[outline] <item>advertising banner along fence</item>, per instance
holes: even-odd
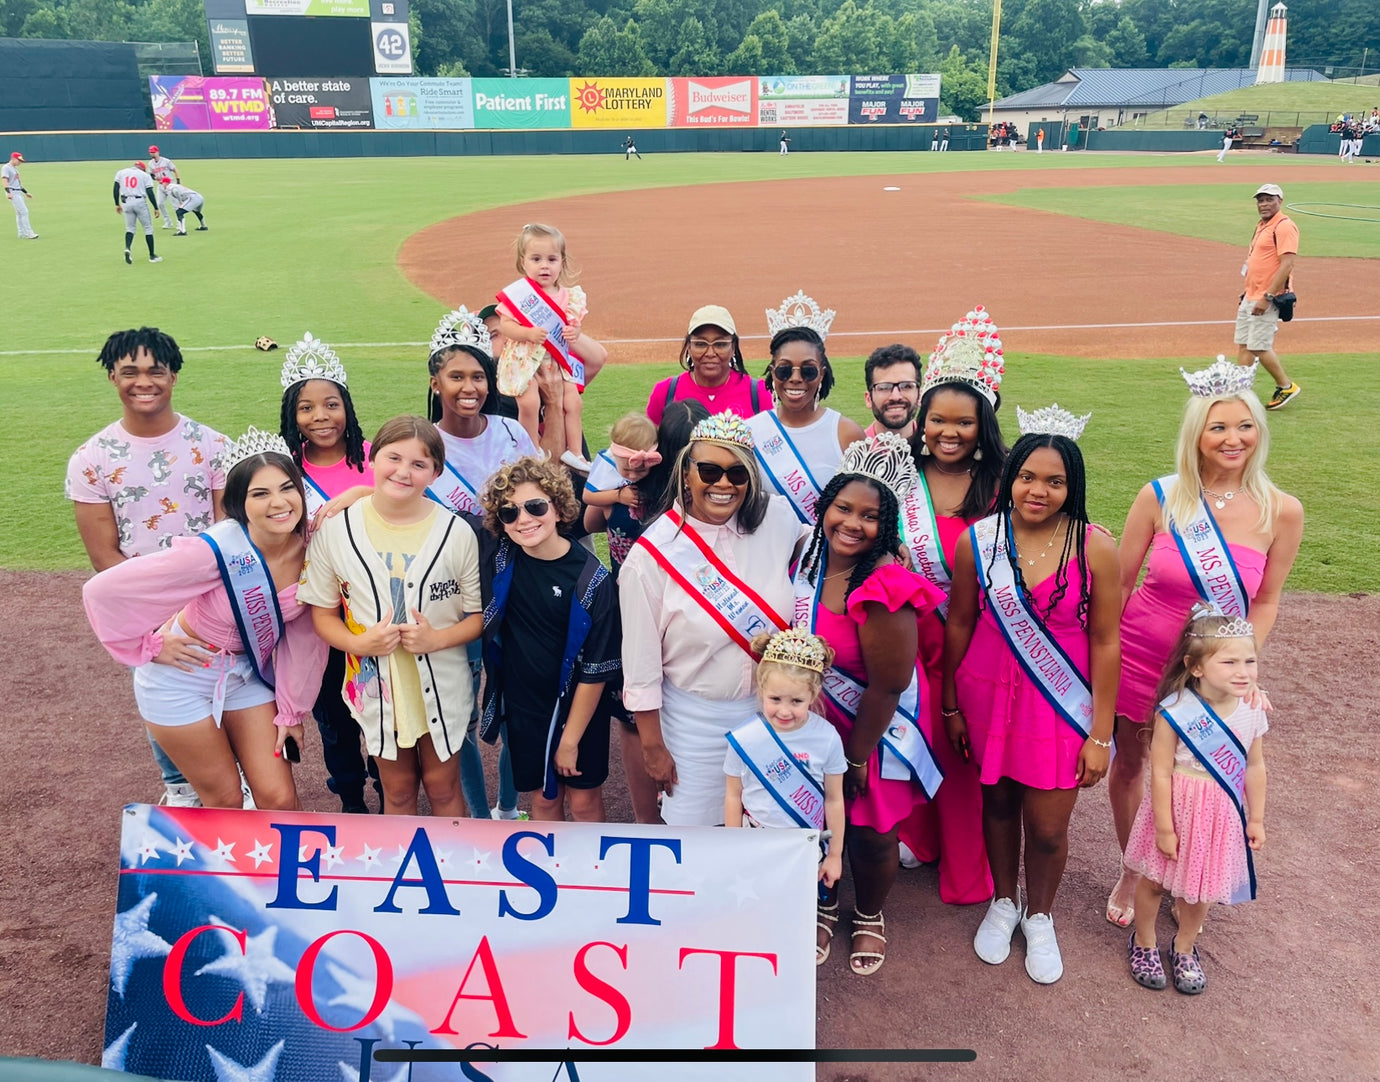
[[[827,126],[848,124],[850,76],[770,76],[759,78],[759,97],[758,112],[759,124],[767,126]]]
[[[714,126],[718,127],[752,126],[757,124],[758,103],[757,78],[750,76],[735,77],[674,78],[670,80],[669,125],[675,127]]]
[[[941,76],[937,74],[918,75],[856,75],[851,77],[851,90],[849,104],[849,123],[934,123],[938,114]]]
[[[245,14],[257,16],[272,15],[353,17],[370,18],[370,0],[245,0]]]
[[[624,129],[665,127],[668,122],[668,80],[641,78],[593,78],[570,80],[571,117],[570,126],[574,128],[615,128]]]
[[[471,129],[476,127],[471,79],[417,78],[375,78],[370,81],[375,124],[378,129]]]
[[[219,131],[263,131],[271,128],[271,114],[263,80],[259,78],[184,76],[154,76],[148,77],[156,130]]]
[[[541,1065],[477,1063],[388,1066],[371,1059],[376,1050],[814,1048],[815,1015],[814,916],[819,834],[803,830],[748,830],[232,811],[131,805],[124,809],[102,1066],[183,1082],[260,1079],[324,1082],[368,1078],[510,1082],[567,1077],[585,1082],[724,1079],[723,1064],[583,1064],[563,1074],[560,1053]],[[753,1064],[741,1068],[763,1082],[802,1082],[815,1076],[811,1064]]]
[[[365,129],[373,127],[373,112],[369,80],[356,78],[276,78],[269,81],[275,127],[285,129]]]
[[[538,128],[564,129],[571,127],[570,82],[566,79],[518,79],[476,78],[471,81],[473,102],[474,126],[479,129]]]

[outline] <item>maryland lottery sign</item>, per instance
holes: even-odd
[[[723,1079],[724,1064],[566,1063],[562,1049],[813,1049],[815,1012],[814,913],[818,836],[803,830],[677,829],[616,824],[566,824],[137,807],[124,808],[119,889],[112,945],[103,1066],[184,1082],[396,1082],[547,1082],[556,1077],[592,1081]],[[449,1050],[551,1050],[549,1062],[437,1062]],[[814,1077],[811,1064],[751,1064],[753,1080],[800,1082]]]

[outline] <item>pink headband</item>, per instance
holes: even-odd
[[[647,450],[636,450],[617,443],[611,443],[608,449],[611,454],[617,457],[627,459],[631,468],[637,469],[654,467],[662,461],[662,456],[655,447]]]

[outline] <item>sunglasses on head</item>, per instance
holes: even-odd
[[[748,468],[740,463],[726,468],[715,463],[694,461],[693,463],[702,482],[707,485],[713,485],[726,475],[730,483],[736,487],[747,485],[750,476]]]
[[[520,505],[506,504],[499,507],[497,511],[497,515],[501,523],[508,525],[514,524],[523,510],[536,519],[545,516],[550,509],[550,501],[543,498],[536,498],[525,501]]]
[[[820,366],[810,363],[799,366],[800,378],[805,382],[811,382],[819,376],[821,371]],[[775,378],[782,383],[788,382],[795,370],[794,366],[785,363],[775,366],[773,371]]]

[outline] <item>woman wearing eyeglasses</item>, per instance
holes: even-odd
[[[660,815],[667,824],[714,825],[723,822],[725,783],[723,764],[726,731],[757,710],[750,640],[758,633],[786,628],[793,598],[788,568],[803,530],[786,501],[767,492],[753,456],[752,439],[744,421],[731,414],[718,414],[698,423],[676,461],[677,497],[673,507],[648,525],[623,564],[619,584],[623,629],[624,706],[635,714],[647,772],[664,794]]]
[[[646,412],[654,423],[659,424],[666,406],[674,401],[693,400],[701,402],[711,415],[728,412],[746,418],[771,407],[771,393],[768,384],[747,374],[732,314],[721,305],[707,305],[696,310],[690,318],[687,335],[682,344],[680,364],[686,370],[657,383],[651,392]]]

